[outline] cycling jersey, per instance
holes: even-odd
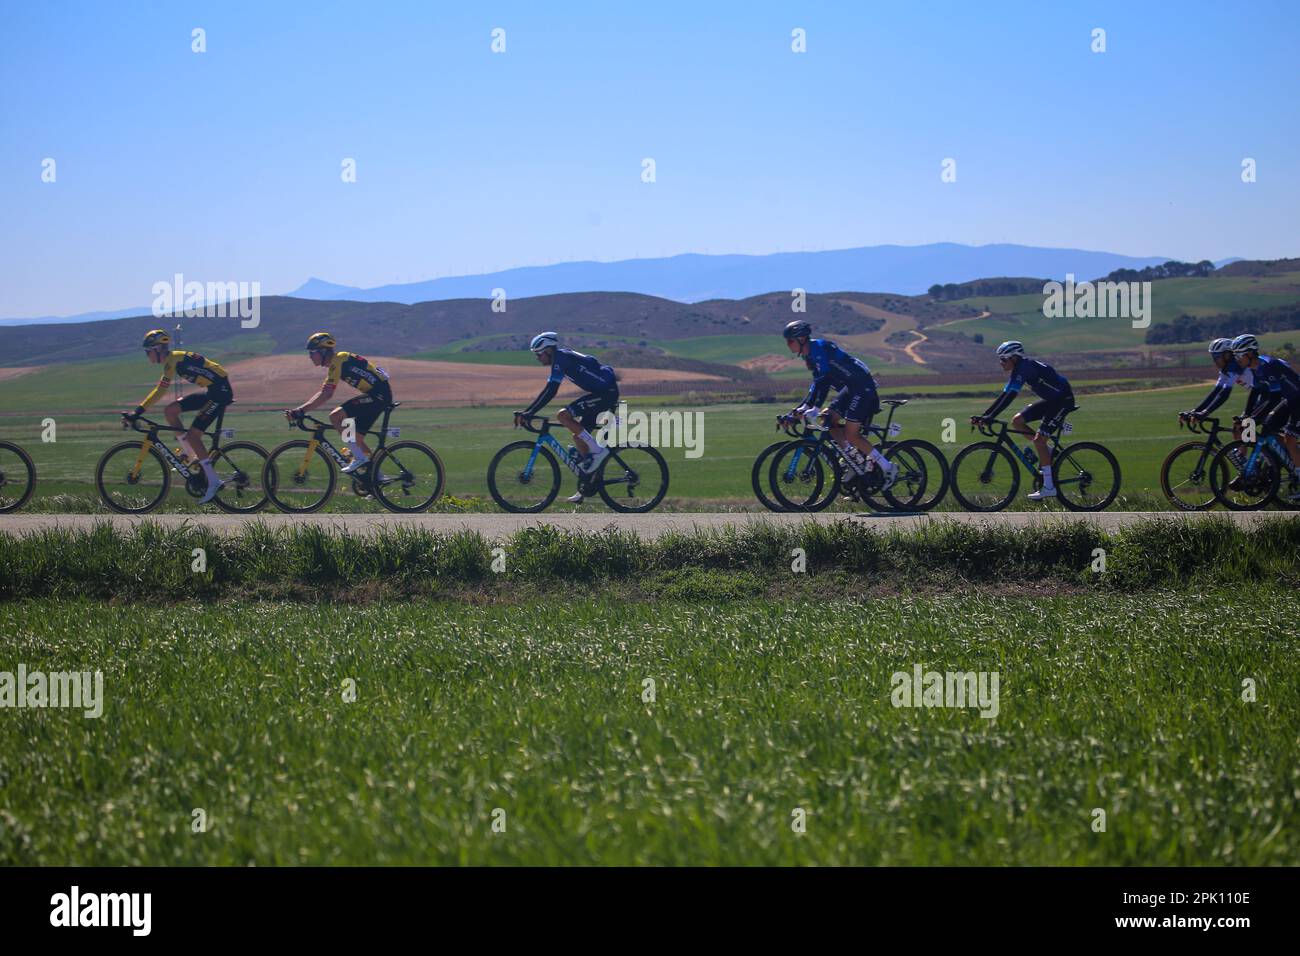
[[[1026,384],[1042,399],[1056,399],[1072,394],[1071,386],[1065,378],[1048,364],[1022,356],[1017,363],[1003,392],[1018,393]]]
[[[876,388],[874,379],[865,363],[846,352],[832,341],[825,339],[810,339],[808,353],[805,359],[814,376],[804,403],[809,406],[820,406],[832,387],[838,391],[847,389],[854,393],[874,392]]]
[[[330,363],[324,385],[329,386],[336,386],[340,379],[364,393],[387,386],[389,382],[387,374],[383,369],[376,366],[359,354],[336,350]]]
[[[1241,367],[1234,357],[1227,362],[1220,373],[1211,392],[1192,412],[1199,416],[1208,415],[1222,405],[1228,398],[1234,386],[1240,384],[1249,388],[1253,388],[1253,370]]]
[[[572,350],[556,347],[549,378],[541,393],[522,413],[528,415],[534,415],[555,396],[563,379],[567,378],[580,387],[605,399],[599,404],[612,406],[607,399],[611,396],[617,399],[617,375],[612,367],[601,364],[598,359]],[[585,421],[584,416],[574,415]],[[571,409],[577,406],[576,401]]]
[[[1046,403],[1035,403],[1034,407],[1045,420],[1053,418],[1061,406],[1068,409],[1074,405],[1072,389],[1067,379],[1046,363],[1021,356],[1017,362],[1009,380],[1002,392],[982,417],[993,418],[1008,407],[1022,388],[1027,385]]]
[[[140,405],[141,410],[146,409],[163,394],[170,385],[173,378],[178,375],[188,381],[210,389],[214,387],[229,386],[227,371],[220,365],[195,352],[190,351],[174,350],[169,353],[159,382]]]
[[[556,348],[554,359],[548,383],[560,384],[565,377],[581,388],[590,392],[607,391],[616,387],[616,374],[610,366],[602,365],[597,358],[564,348]]]
[[[1275,394],[1290,402],[1300,399],[1300,375],[1283,359],[1260,355],[1257,364],[1254,368],[1254,389]]]

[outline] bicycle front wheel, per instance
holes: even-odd
[[[34,491],[35,481],[35,466],[30,457],[20,446],[7,442],[0,442],[0,514],[13,512],[22,507],[30,498]]]
[[[791,441],[775,454],[769,470],[769,483],[778,502],[785,511],[806,512],[820,512],[836,501],[840,488],[840,476],[835,466],[822,451],[822,445],[812,441]]]
[[[400,513],[424,512],[442,495],[445,476],[443,465],[435,451],[424,443],[413,441],[401,441],[378,451],[370,466],[371,486],[375,497],[389,510]]]
[[[96,484],[102,500],[111,510],[125,514],[142,514],[153,510],[163,501],[170,487],[171,477],[170,468],[156,448],[146,442],[128,441],[111,447],[101,458],[96,468]]]
[[[1163,462],[1160,475],[1161,488],[1168,501],[1177,508],[1187,511],[1200,511],[1210,509],[1215,503],[1216,499],[1210,478],[1211,464],[1214,458],[1211,447],[1205,442],[1192,441],[1182,444],[1173,449]],[[1225,475],[1220,483],[1225,485],[1228,479]]]
[[[223,484],[214,501],[218,508],[224,512],[248,514],[255,513],[266,506],[268,499],[263,482],[268,453],[263,447],[255,443],[240,441],[221,447],[213,463],[216,471]]]
[[[599,495],[610,508],[618,512],[641,513],[650,511],[662,501],[668,488],[669,480],[668,466],[659,450],[647,445],[610,447],[608,456],[603,461],[597,478]]]
[[[1103,510],[1112,503],[1120,490],[1121,480],[1120,468],[1113,454],[1105,447],[1093,442],[1081,442],[1066,447],[1056,457],[1053,463],[1053,472],[1060,502],[1069,511],[1090,512]]]
[[[1020,481],[1019,466],[1010,453],[1002,446],[991,442],[978,442],[962,449],[955,457],[951,466],[951,486],[954,497],[967,511],[994,512],[1004,510],[1015,497]]]
[[[756,458],[751,471],[751,485],[757,499],[768,511],[781,512],[785,510],[773,497],[769,497],[768,492],[771,488],[770,483],[764,488],[764,480],[770,478],[769,466],[771,457],[787,444],[786,439],[774,443],[765,448]]]
[[[1267,452],[1261,452],[1251,464],[1250,460],[1256,446],[1240,441],[1232,441],[1219,450],[1211,467],[1211,484],[1216,498],[1232,511],[1250,511],[1262,509],[1275,495],[1280,485],[1281,475],[1275,461]]]
[[[333,496],[337,481],[336,467],[318,443],[313,450],[308,440],[291,440],[276,447],[269,455],[263,468],[262,485],[271,502],[282,511],[300,514],[312,513],[321,509]]]
[[[491,496],[503,510],[513,513],[534,513],[542,511],[552,503],[560,489],[560,473],[558,464],[552,452],[536,442],[518,441],[504,446],[493,458],[488,469],[488,485]]]

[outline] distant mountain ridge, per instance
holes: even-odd
[[[395,302],[408,305],[429,301],[491,297],[493,289],[502,288],[509,299],[583,292],[627,292],[690,303],[721,299],[743,299],[780,289],[801,288],[813,294],[855,289],[910,295],[924,293],[931,285],[965,282],[990,276],[1040,276],[1062,280],[1068,272],[1080,279],[1101,277],[1118,268],[1138,269],[1166,262],[1168,256],[1134,257],[1105,252],[1006,244],[971,246],[951,242],[913,246],[885,245],[828,251],[743,255],[684,254],[673,257],[605,262],[583,261],[511,269],[497,272],[367,288],[352,287],[313,277],[288,295],[295,298],[328,301]],[[130,308],[60,316],[0,320],[0,325],[96,321],[148,314],[148,305]]]
[[[885,245],[838,250],[750,255],[683,254],[674,257],[606,262],[580,261],[368,288],[348,287],[313,277],[288,296],[318,300],[387,301],[403,303],[489,297],[499,287],[510,298],[585,292],[620,291],[691,303],[720,299],[741,299],[784,288],[823,294],[851,288],[915,296],[934,284],[967,281],[993,275],[1034,275],[1062,279],[1070,272],[1080,279],[1101,277],[1118,268],[1140,269],[1165,262],[1167,257],[1134,257],[1105,252],[1005,244],[970,246],[948,242],[916,246]]]

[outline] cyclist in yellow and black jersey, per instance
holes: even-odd
[[[205,388],[205,392],[196,392],[165,406],[164,411],[168,424],[181,429],[180,412],[196,412],[189,429],[180,440],[181,445],[201,466],[208,481],[208,488],[199,503],[210,502],[220,490],[221,484],[203,441],[203,434],[223,408],[233,401],[233,393],[227,372],[221,365],[193,351],[170,350],[171,338],[165,330],[155,329],[146,334],[142,343],[149,361],[164,366],[162,374],[156,386],[134,410],[122,416],[129,421],[138,418],[155,402],[164,395],[176,376]]]
[[[297,420],[309,411],[328,402],[341,379],[362,393],[330,411],[330,421],[344,434],[344,420],[353,418],[355,435],[348,443],[353,460],[341,470],[350,474],[370,461],[370,451],[363,439],[364,433],[393,401],[390,383],[386,372],[359,354],[335,350],[336,341],[329,332],[317,332],[310,336],[307,343],[308,354],[315,366],[327,367],[327,375],[319,390],[303,405],[285,412],[287,419]]]

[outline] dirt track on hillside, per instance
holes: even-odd
[[[399,401],[455,407],[483,404],[506,405],[531,401],[544,386],[549,371],[543,367],[514,366],[428,361],[376,356],[370,360],[386,370],[392,378],[395,398]],[[301,402],[314,392],[323,380],[324,371],[311,365],[305,356],[271,355],[234,363],[228,367],[237,400],[242,403],[271,404]],[[725,380],[720,377],[685,371],[627,368],[618,370],[621,384],[632,385],[678,381]],[[582,391],[566,381],[558,395],[573,397]],[[346,397],[354,393],[344,385],[336,394]]]

